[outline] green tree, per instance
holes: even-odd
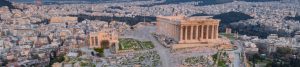
[[[52,67],[50,66],[56,62],[59,62],[60,63],[64,61],[65,60],[64,56],[57,56],[59,57],[50,58],[50,64],[46,67]]]
[[[285,61],[289,61],[290,60],[289,57],[292,56],[293,53],[291,48],[287,47],[278,47],[275,53],[274,52],[275,56],[273,59],[279,59]]]
[[[94,48],[94,49],[99,55],[100,56],[104,56],[104,48]]]
[[[292,54],[292,49],[288,47],[278,47],[276,51],[280,56],[287,55],[288,54]]]

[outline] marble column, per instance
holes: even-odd
[[[204,25],[201,25],[201,30],[200,35],[201,33],[200,39],[203,40],[204,38],[203,39],[204,29]]]
[[[193,28],[194,28],[191,24],[190,29],[190,40],[193,40],[193,36],[194,30]]]
[[[216,29],[217,27],[216,32],[216,39],[218,39],[219,33],[219,25],[215,25],[217,26]]]
[[[206,33],[207,28],[206,30],[207,26],[205,25],[203,25],[203,34],[202,38],[205,39],[206,39],[207,31]]]
[[[215,39],[219,38],[218,37],[218,27],[219,26],[215,25]]]
[[[93,44],[93,37],[90,37],[90,46],[94,45]]]
[[[95,41],[96,43],[95,37],[93,37],[93,45],[94,47],[96,45]]]
[[[212,39],[215,39],[215,25],[212,25]]]
[[[180,26],[180,40],[183,40],[183,26]]]
[[[95,46],[95,37],[92,37],[92,42],[93,42],[92,46]]]
[[[206,25],[206,39],[208,39],[209,29],[209,25]]]
[[[209,39],[213,39],[213,25],[209,25]]]
[[[211,39],[214,39],[214,32],[215,34],[214,29],[214,25],[211,25],[212,31],[211,35]]]
[[[94,37],[95,42],[94,40],[96,46],[100,45],[99,44],[99,41],[97,37]]]
[[[195,30],[196,34],[194,35],[196,35],[195,39],[198,40],[199,36],[198,32],[199,33],[198,27],[199,28],[198,24],[196,27],[196,32]]]
[[[210,25],[209,29],[210,27],[209,31],[211,32],[209,32],[210,34],[209,38],[210,36],[210,39],[213,39],[213,25]]]
[[[187,38],[187,31],[188,33],[187,29],[188,31],[188,26],[185,26],[185,40],[189,40]]]

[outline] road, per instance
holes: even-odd
[[[155,46],[154,51],[155,49],[158,53],[160,57],[160,59],[162,63],[162,67],[173,67],[175,66],[170,66],[171,63],[169,62],[171,61],[170,58],[171,53],[170,52],[169,48],[167,48],[161,45],[155,37],[150,34],[156,31],[152,29],[153,30],[146,32],[148,33],[145,33],[147,37],[147,39],[148,37],[151,42],[152,40],[152,42]],[[149,30],[151,29],[146,29]],[[151,28],[150,26],[149,28]]]
[[[233,64],[234,67],[241,67],[242,61],[241,62],[242,59],[240,55],[243,50],[241,49],[243,48],[242,43],[238,41],[234,41],[234,44],[239,48],[237,49],[233,51],[232,51],[234,55],[234,59]]]

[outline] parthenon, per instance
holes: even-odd
[[[157,34],[159,34],[164,35],[173,39],[179,44],[174,45],[177,46],[184,47],[203,46],[211,46],[209,45],[217,40],[218,40],[218,34],[219,21],[221,20],[213,19],[209,16],[197,16],[193,17],[177,16],[158,16],[157,29]]]

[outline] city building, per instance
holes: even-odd
[[[295,34],[294,38],[296,38],[296,42],[298,42],[299,44],[300,40],[300,31],[297,31]]]
[[[73,25],[77,22],[78,22],[78,17],[53,17],[50,19],[50,23],[67,23]]]
[[[57,62],[53,64],[52,67],[62,67],[62,65],[64,64],[60,63]]]
[[[244,42],[245,50],[245,52],[250,53],[257,53],[259,50],[256,45],[255,43],[251,42]]]
[[[0,40],[0,50],[1,50],[4,49],[5,45],[4,47],[4,42],[1,38]],[[0,52],[1,52],[2,51],[0,51]]]
[[[226,34],[231,34],[232,33],[232,29],[230,28],[226,28],[225,31]]]
[[[42,47],[42,46],[50,44],[49,39],[47,36],[39,36],[41,37],[37,37],[36,41],[34,41],[34,46],[37,47]]]
[[[157,34],[161,35],[165,35],[165,36],[170,38],[176,42],[176,44],[172,45],[172,48],[176,49],[179,48],[194,47],[205,46],[210,47],[215,46],[219,39],[218,38],[218,29],[220,20],[214,19],[213,19],[209,16],[196,16],[192,17],[178,16],[158,16],[157,19]]]

